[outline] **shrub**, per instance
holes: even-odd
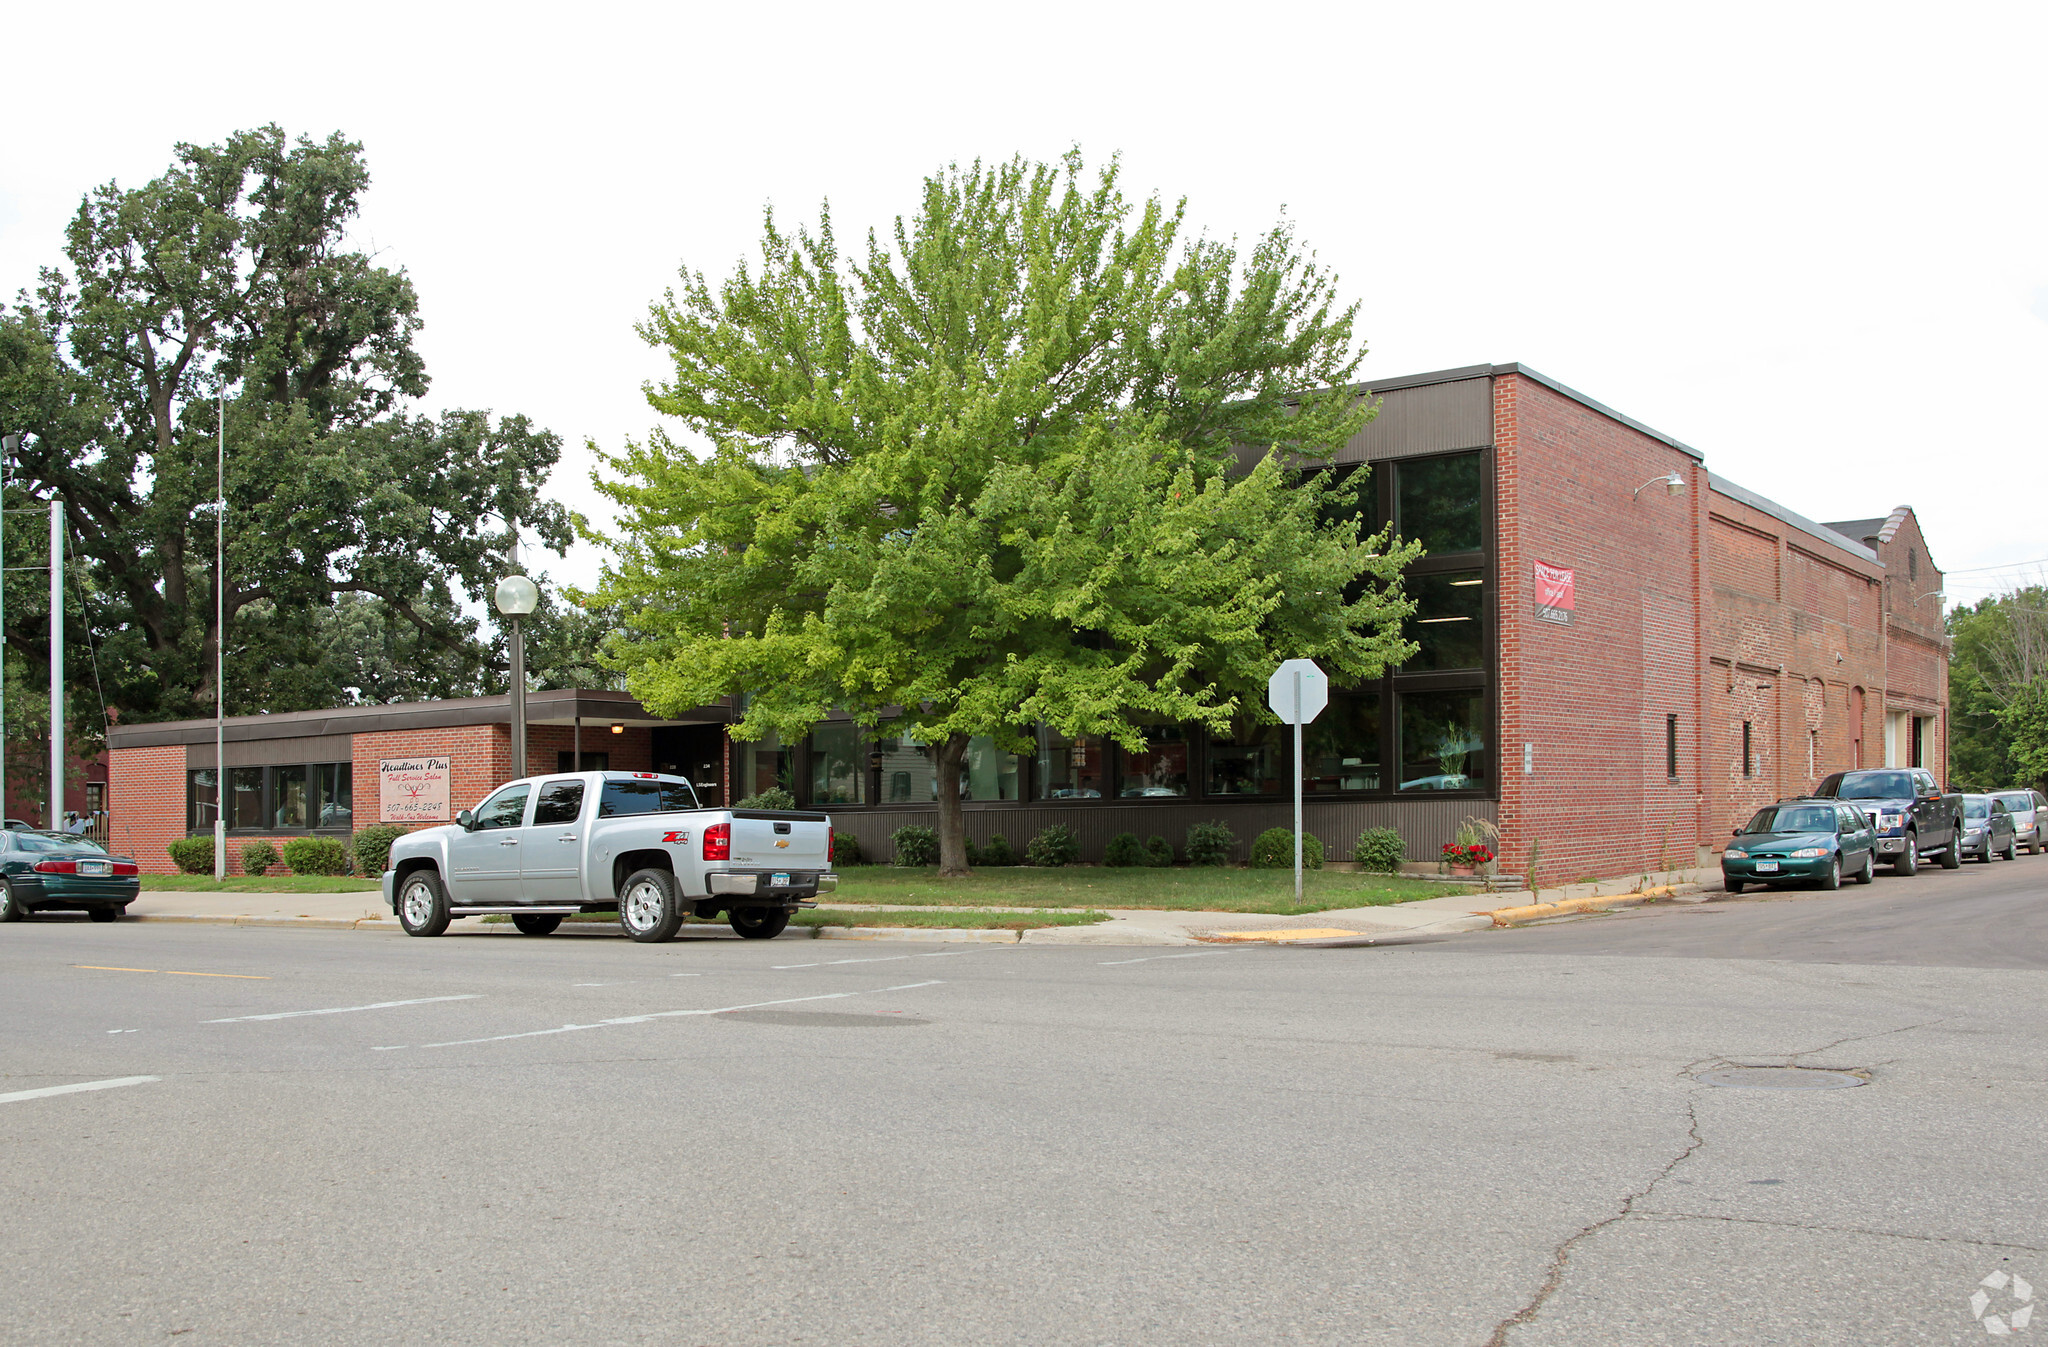
[[[1223,866],[1228,864],[1236,840],[1234,834],[1227,824],[1219,821],[1193,824],[1187,831],[1185,853],[1189,864],[1199,866]]]
[[[835,832],[832,837],[831,863],[835,866],[857,866],[864,863],[862,851],[858,839],[852,834]]]
[[[240,850],[241,863],[244,874],[261,877],[267,870],[280,862],[277,850],[270,842],[258,840],[245,843]]]
[[[1003,834],[993,834],[987,847],[982,850],[980,859],[977,863],[984,866],[999,867],[1009,867],[1018,865],[1018,858]]]
[[[1398,873],[1405,857],[1405,843],[1398,831],[1390,828],[1370,828],[1360,834],[1354,848],[1354,858],[1363,870],[1381,873]]]
[[[796,806],[795,798],[791,792],[780,787],[772,787],[735,801],[730,807],[734,809],[782,810],[793,810]]]
[[[1135,833],[1123,832],[1112,837],[1105,849],[1104,864],[1111,867],[1137,867],[1146,864],[1146,854],[1142,843]]]
[[[387,868],[390,848],[394,841],[408,831],[404,826],[392,824],[375,824],[355,831],[353,841],[357,865],[365,876],[378,876]]]
[[[1294,862],[1294,835],[1291,829],[1273,827],[1258,835],[1251,845],[1250,864],[1252,868],[1271,869],[1292,869]],[[1302,840],[1304,869],[1321,869],[1324,860],[1322,843],[1315,835],[1304,833]]]
[[[1145,865],[1152,867],[1167,867],[1172,865],[1174,858],[1172,846],[1164,837],[1154,835],[1148,840],[1145,847]]]
[[[213,843],[211,836],[202,836],[179,839],[167,844],[166,851],[182,873],[212,875],[214,868],[214,856]]]
[[[921,826],[903,826],[891,834],[895,865],[901,867],[919,867],[935,865],[939,859],[939,840],[934,828]]]
[[[339,839],[330,837],[301,837],[288,840],[283,846],[283,860],[295,875],[337,876],[347,874],[350,867],[350,857],[347,847]]]
[[[1026,862],[1032,866],[1053,868],[1071,864],[1079,858],[1080,845],[1071,828],[1063,824],[1052,824],[1043,829],[1026,847]]]

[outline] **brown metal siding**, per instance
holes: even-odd
[[[1165,837],[1180,855],[1190,824],[1214,820],[1227,823],[1237,835],[1236,861],[1245,861],[1250,841],[1265,828],[1292,826],[1292,802],[1280,800],[1257,804],[1202,802],[1135,805],[965,805],[968,836],[980,847],[1000,832],[1020,855],[1026,843],[1047,825],[1064,822],[1080,839],[1083,862],[1099,864],[1109,839],[1122,832]],[[1305,802],[1305,830],[1323,841],[1328,859],[1348,862],[1358,835],[1368,827],[1393,827],[1404,836],[1410,861],[1434,861],[1466,817],[1495,820],[1497,805],[1488,799],[1420,798]],[[833,813],[834,830],[855,836],[868,860],[886,862],[892,853],[889,837],[899,827],[914,825],[937,827],[937,810],[861,809]]]
[[[1379,414],[1348,441],[1334,456],[1341,463],[1378,460],[1488,447],[1492,442],[1492,380],[1481,377],[1447,383],[1391,390],[1381,395]]]
[[[260,766],[352,761],[353,737],[347,734],[242,741],[226,740],[223,753],[228,766]],[[204,743],[188,744],[185,749],[187,770],[211,769],[215,764],[215,744],[210,740]]]

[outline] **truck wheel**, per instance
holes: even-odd
[[[534,936],[546,936],[557,930],[563,921],[562,914],[514,914],[513,923],[521,933]]]
[[[451,919],[445,893],[436,873],[431,870],[418,870],[409,875],[400,887],[397,904],[397,915],[401,926],[408,935],[419,937],[439,936],[445,932]]]
[[[16,897],[11,884],[0,883],[0,922],[13,922],[22,920],[28,911]]]
[[[673,939],[684,920],[685,910],[673,872],[650,868],[634,872],[627,880],[619,896],[620,926],[630,938],[639,943],[661,943]]]
[[[790,915],[786,909],[734,909],[730,915],[730,924],[737,934],[747,939],[771,939],[781,934],[788,927]]]
[[[1961,851],[1961,838],[1957,832],[1952,831],[1951,842],[1941,854],[1941,868],[1952,870],[1959,868],[1962,862]],[[1989,858],[1988,841],[1985,859],[1988,864]]]
[[[1912,876],[1917,873],[1919,858],[1919,854],[1916,835],[1910,833],[1906,836],[1904,846],[1893,863],[1894,874],[1900,876]]]

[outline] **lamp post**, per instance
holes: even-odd
[[[535,612],[539,598],[539,588],[529,577],[515,574],[502,579],[495,588],[494,602],[499,612],[510,620],[511,674],[510,678],[512,774],[514,778],[527,775],[526,746],[525,657],[520,619]]]
[[[0,438],[0,649],[4,649],[4,487],[6,464],[18,451],[22,437],[20,432],[9,432]],[[6,790],[5,785],[5,758],[6,744],[4,706],[4,662],[0,662],[0,826],[4,826]]]

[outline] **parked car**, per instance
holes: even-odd
[[[1808,882],[1827,890],[1837,889],[1845,877],[1867,885],[1874,878],[1878,837],[1870,819],[1858,806],[1830,799],[1802,798],[1781,801],[1758,811],[1745,826],[1738,828],[1721,857],[1725,891],[1740,894],[1748,883],[1773,884]]]
[[[14,818],[5,818],[4,823],[4,829],[8,831],[35,831],[35,825],[23,820]]]
[[[2016,858],[2016,842],[2012,816],[2002,799],[1991,795],[1968,794],[1963,796],[1964,820],[1964,834],[1961,850],[1964,855],[1973,857],[1988,864],[1995,854],[2011,861]]]
[[[1923,768],[1860,769],[1828,776],[1814,792],[1815,797],[1842,799],[1853,803],[1870,815],[1878,835],[1877,853],[1880,860],[1888,859],[1897,875],[1914,875],[1922,858],[1938,855],[1942,868],[1956,869],[1961,863],[1961,794],[1944,793],[1932,774]]]
[[[2030,853],[2037,855],[2048,849],[2048,798],[2036,790],[2014,790],[1996,793],[1996,798],[2004,802],[2013,819],[2016,843],[2027,847]]]
[[[640,943],[671,940],[689,915],[708,920],[726,912],[733,930],[745,938],[770,938],[784,931],[792,914],[838,884],[830,870],[831,828],[827,814],[795,811],[703,809],[689,781],[659,774],[598,771],[519,779],[499,787],[474,809],[461,810],[453,824],[414,831],[394,841],[382,880],[384,900],[411,936],[439,936],[455,917],[508,913],[523,934],[550,935],[568,913],[618,911],[623,932]]]
[[[0,921],[15,921],[36,911],[86,911],[94,922],[116,921],[139,892],[139,866],[132,858],[110,855],[94,842],[69,834],[9,829],[0,832]]]

